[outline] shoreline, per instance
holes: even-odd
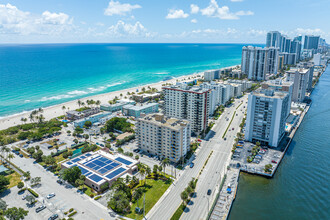
[[[65,114],[65,111],[73,110],[79,108],[77,101],[80,100],[85,103],[87,99],[100,100],[102,104],[108,103],[108,101],[113,99],[117,96],[120,97],[121,92],[125,97],[128,92],[136,92],[137,89],[141,90],[143,87],[147,87],[149,86],[157,89],[160,91],[162,87],[162,84],[169,83],[176,83],[177,80],[184,81],[188,81],[188,77],[196,77],[196,79],[201,78],[197,75],[202,75],[204,71],[196,73],[194,73],[181,76],[175,77],[171,79],[148,84],[144,84],[130,88],[94,95],[76,99],[58,104],[50,106],[43,108],[43,113],[42,113],[46,121],[51,119]],[[19,113],[15,113],[11,115],[5,116],[0,117],[0,130],[6,129],[10,127],[22,124],[21,118],[27,118],[29,123],[29,116],[31,112],[36,109],[32,109],[34,110],[24,111]],[[220,69],[224,69],[236,67],[238,65],[233,65],[235,66],[229,66]],[[66,110],[64,111],[62,110],[62,106],[66,106]]]
[[[63,115],[66,113],[62,110],[62,106],[66,107],[65,111],[72,110],[79,108],[77,101],[79,100],[83,102],[90,99],[96,100],[100,100],[102,104],[108,103],[108,101],[113,99],[117,96],[120,97],[121,92],[125,97],[127,94],[127,92],[136,92],[137,89],[141,90],[143,87],[147,87],[149,86],[161,90],[162,84],[169,83],[176,83],[177,80],[188,80],[184,78],[193,77],[197,77],[202,73],[195,73],[173,78],[168,80],[158,82],[149,84],[146,84],[130,88],[115,91],[94,95],[72,100],[73,101],[69,101],[54,105],[43,108],[43,113],[42,113],[45,118],[45,120],[49,120],[56,117]],[[34,110],[28,110],[30,111],[25,111],[11,115],[0,117],[0,130],[6,129],[10,127],[22,124],[21,118],[27,118],[29,123],[29,115]]]

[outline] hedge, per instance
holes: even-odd
[[[103,196],[98,196],[94,198],[94,200],[98,200]]]
[[[77,211],[75,211],[71,213],[67,216],[70,217],[71,217],[77,213]]]
[[[59,151],[58,151],[51,156],[54,157],[59,155],[63,153],[68,151],[68,149],[64,149]]]
[[[36,192],[29,188],[28,189],[28,190],[31,194],[37,198],[40,196],[36,193]]]

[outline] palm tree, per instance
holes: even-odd
[[[159,164],[163,167],[164,177],[165,175],[165,167],[169,165],[170,163],[169,159],[168,158],[164,158],[161,162],[161,164]]]
[[[77,103],[80,109],[81,103],[81,101],[79,100],[78,99]]]
[[[30,112],[29,118],[31,122],[34,122],[34,116],[33,111],[31,114]]]
[[[66,107],[64,106],[62,106],[62,109],[65,116],[65,111]]]
[[[40,124],[44,122],[43,121],[45,118],[42,113],[41,115],[40,113],[40,117],[39,115],[38,120]]]
[[[132,178],[128,175],[127,175],[125,180],[126,184],[130,183],[131,179]]]
[[[151,174],[151,168],[150,167],[146,165],[145,171],[146,173],[146,177]],[[146,180],[144,181],[147,181],[147,177]]]
[[[97,106],[100,106],[101,103],[100,100],[97,100],[96,103]]]
[[[146,172],[144,168],[142,168],[139,170],[139,174],[141,178],[141,183],[144,178],[145,172]]]
[[[7,157],[9,161],[14,158],[14,155],[11,153],[9,153],[8,157]]]

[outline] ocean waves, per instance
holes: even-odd
[[[43,102],[50,101],[66,99],[75,98],[81,97],[90,94],[101,92],[111,87],[117,86],[126,83],[126,81],[122,81],[124,82],[112,83],[114,84],[108,84],[104,86],[100,86],[95,88],[93,87],[88,88],[84,90],[75,90],[65,93],[67,94],[63,94],[52,96],[47,97],[45,96],[38,100],[39,102]]]

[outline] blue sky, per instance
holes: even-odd
[[[318,34],[330,41],[330,12],[330,0],[324,0],[93,0],[9,0],[5,1],[0,0],[0,43],[38,43],[101,42],[182,42],[221,43],[264,43],[266,31],[277,30],[291,37],[301,34]]]

